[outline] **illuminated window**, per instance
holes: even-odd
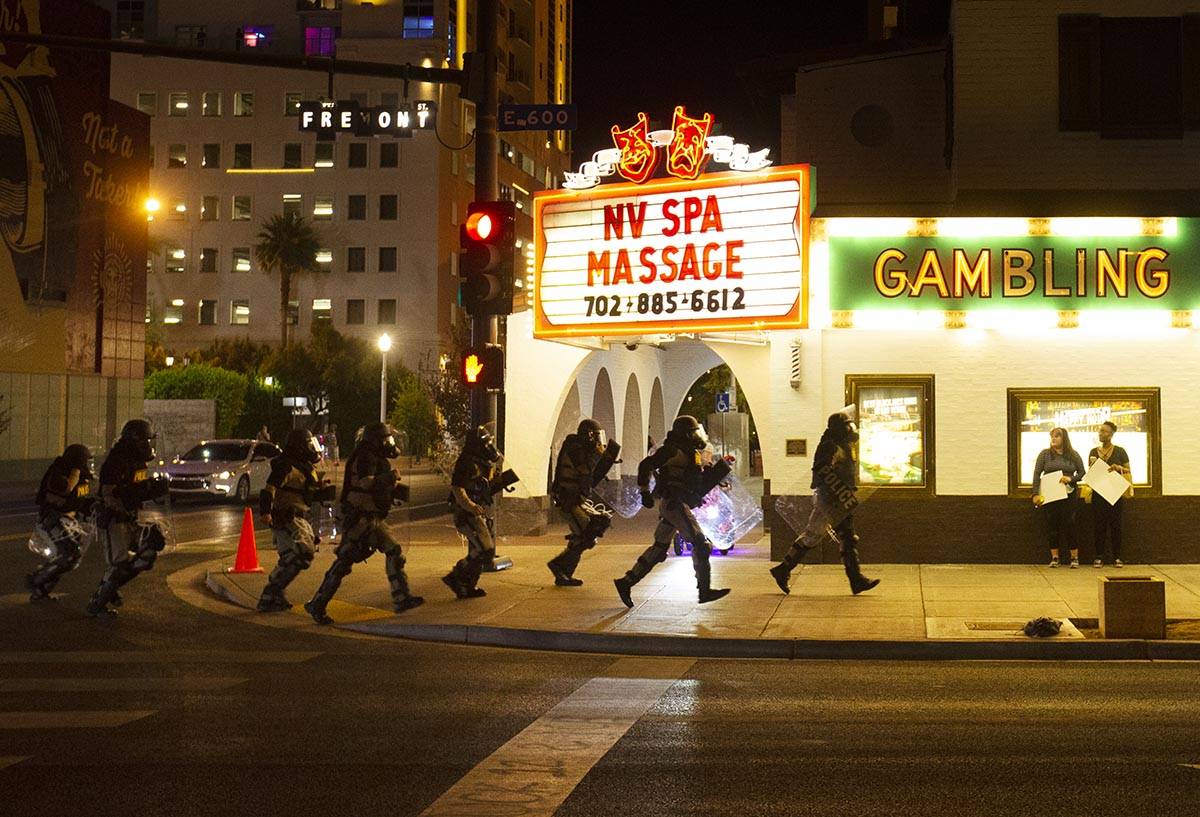
[[[177,198],[170,201],[167,214],[167,218],[171,220],[184,220],[187,216],[187,208],[185,200]]]
[[[205,47],[206,41],[206,30],[204,25],[175,25],[175,44],[182,46],[196,48],[201,48]]]
[[[402,36],[407,39],[433,38],[434,32],[434,0],[404,0],[403,7],[403,27]]]
[[[327,249],[319,249],[316,254],[315,259],[321,272],[332,272],[332,261],[333,255],[331,250]]]
[[[396,322],[396,299],[379,299],[377,311],[377,323],[383,325],[394,325]]]
[[[218,258],[219,253],[217,248],[202,248],[200,252],[200,266],[199,271],[203,273],[213,273],[217,272]]]
[[[398,144],[395,142],[381,142],[380,147],[380,153],[379,166],[382,168],[394,168],[398,167]]]
[[[216,325],[216,317],[217,301],[212,299],[204,299],[199,302],[198,311],[198,324],[210,326]]]
[[[324,195],[319,195],[314,197],[313,220],[332,220],[334,209],[334,200],[332,196]]]
[[[233,168],[246,169],[252,168],[252,143],[235,143],[234,148],[234,153]]]
[[[202,168],[209,169],[219,169],[221,158],[221,145],[218,143],[205,143],[202,147]]]
[[[300,109],[300,105],[304,96],[302,92],[286,92],[284,95],[284,112],[285,116],[294,117],[299,115]]]
[[[283,194],[282,212],[285,217],[301,216],[302,200],[301,194]]]
[[[361,325],[365,323],[365,301],[362,299],[348,299],[346,303],[346,325]]]
[[[367,167],[367,143],[358,142],[349,144],[348,161],[348,167],[353,168],[363,168]]]
[[[230,325],[248,325],[250,322],[250,301],[247,299],[235,299],[231,301],[230,310]]]
[[[168,273],[184,273],[186,265],[186,252],[183,247],[175,246],[167,246],[164,253],[165,257],[165,271]]]
[[[139,92],[137,95],[137,109],[148,116],[155,116],[157,111],[157,92]]]
[[[298,325],[299,321],[299,300],[289,300],[287,310],[287,321],[288,325],[293,326]]]
[[[181,117],[188,115],[189,101],[187,92],[173,92],[168,95],[168,115],[172,117]]]
[[[302,145],[299,143],[285,143],[283,153],[283,162],[282,166],[285,168],[298,168],[302,167]]]
[[[365,247],[347,247],[347,272],[365,272],[366,262]]]
[[[186,144],[170,144],[168,147],[168,168],[173,168],[182,169],[187,167],[187,151]]]
[[[176,325],[182,322],[184,302],[180,299],[176,299],[169,302],[164,308],[162,323],[165,325]]]
[[[398,196],[394,194],[388,194],[379,196],[379,220],[396,220],[398,217]]]
[[[222,92],[218,91],[205,91],[202,95],[202,116],[207,117],[218,117],[222,115]]]
[[[232,271],[236,273],[246,273],[251,271],[251,252],[249,247],[235,247],[232,251]]]
[[[219,219],[219,196],[203,196],[201,202],[200,220],[205,221],[215,221]]]
[[[932,375],[846,375],[846,402],[858,406],[858,425],[860,437],[858,444],[859,484],[866,486],[889,486],[932,495],[935,491],[934,476],[934,379]]]
[[[339,27],[305,27],[305,54],[309,56],[334,56],[336,48],[336,39],[340,31]]]
[[[331,299],[326,298],[312,299],[312,319],[314,323],[323,321],[328,322],[332,320],[332,304]]]
[[[233,116],[238,117],[245,117],[252,116],[254,112],[254,96],[253,92],[238,91],[240,92],[235,92]]]
[[[235,221],[247,221],[251,219],[251,196],[234,196],[232,200],[232,213],[231,218]]]
[[[251,48],[261,47],[269,45],[273,37],[274,26],[255,25],[242,27],[241,43],[244,47]]]
[[[1153,495],[1161,494],[1161,450],[1159,400],[1159,388],[1097,388],[1020,388],[1008,390],[1008,417],[1009,489],[1012,494],[1028,494],[1037,455],[1050,445],[1050,430],[1061,427],[1067,431],[1072,447],[1078,452],[1086,467],[1089,449],[1098,446],[1097,429],[1107,420],[1118,426],[1112,440],[1129,454],[1132,483]]]
[[[378,272],[397,272],[397,247],[380,247],[378,251]]]
[[[316,142],[314,146],[314,168],[332,168],[334,165],[334,143],[330,142]]]

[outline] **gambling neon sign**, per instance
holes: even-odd
[[[684,106],[675,106],[671,130],[649,130],[649,121],[646,113],[639,113],[634,124],[626,128],[615,125],[610,129],[615,147],[597,151],[590,160],[581,164],[578,172],[565,172],[563,187],[570,190],[585,190],[597,186],[603,179],[616,175],[636,184],[643,184],[651,179],[659,163],[660,151],[665,154],[665,168],[669,175],[686,180],[696,180],[709,162],[726,165],[731,171],[750,172],[764,169],[773,163],[768,159],[769,147],[751,153],[747,144],[738,142],[730,135],[710,135],[715,121],[711,112],[697,118],[688,117]]]

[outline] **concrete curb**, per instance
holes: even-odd
[[[370,635],[429,642],[535,650],[668,657],[785,659],[790,660],[888,660],[923,661],[969,660],[1006,661],[1091,661],[1200,660],[1200,641],[1102,640],[932,640],[914,641],[711,638],[687,636],[596,633],[456,624],[406,624],[397,617],[381,620],[332,625],[337,629]],[[236,606],[253,609],[257,600],[240,590],[218,571],[208,571],[204,583],[215,596]]]

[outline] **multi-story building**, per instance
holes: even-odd
[[[277,277],[260,271],[253,249],[263,222],[271,215],[295,211],[311,220],[321,234],[320,273],[299,277],[288,310],[298,338],[324,320],[343,332],[371,339],[387,331],[407,366],[415,366],[442,349],[458,321],[456,262],[459,224],[474,193],[474,105],[459,98],[457,87],[362,77],[175,59],[117,55],[113,61],[113,95],[151,116],[154,151],[151,188],[159,209],[152,215],[147,320],[158,323],[165,347],[178,355],[221,338],[242,337],[274,342],[280,336],[281,302]],[[183,0],[106,0],[114,15],[114,36],[213,49],[312,55],[432,67],[461,67],[463,53],[472,50],[477,17],[472,0],[214,0],[201,4]],[[510,0],[500,5],[501,102],[567,102],[570,94],[571,0]],[[437,102],[436,131],[415,131],[412,138],[339,136],[330,142],[298,129],[300,103],[333,98],[373,106],[428,99]],[[528,214],[530,193],[554,184],[569,167],[568,133],[526,132],[501,135],[500,193]],[[532,229],[528,215],[518,216],[518,238],[523,246]],[[518,272],[517,305],[523,309],[524,262]]]

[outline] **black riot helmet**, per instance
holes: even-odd
[[[364,426],[361,432],[361,442],[374,452],[390,459],[398,457],[400,453],[395,441],[395,430],[388,424],[381,421],[375,421]]]
[[[69,469],[76,469],[80,471],[81,479],[87,479],[91,477],[90,469],[91,451],[87,446],[80,444],[70,444],[66,448],[60,458]]]
[[[607,445],[606,433],[599,423],[592,419],[588,418],[581,421],[579,424],[576,432],[581,441],[594,447],[600,452],[604,451]]]
[[[149,461],[155,458],[154,442],[156,435],[150,421],[143,419],[135,419],[127,422],[122,429],[120,439],[132,445],[135,452],[143,461]]]
[[[828,416],[827,425],[827,432],[835,441],[851,443],[857,441],[859,437],[857,426],[851,415],[844,410]]]
[[[682,415],[676,418],[668,435],[678,445],[699,450],[705,447],[708,443],[708,437],[703,427],[696,418],[689,415]]]
[[[285,455],[296,462],[314,464],[320,462],[322,455],[320,446],[314,435],[308,429],[292,429],[288,434],[285,441],[284,450]]]
[[[491,434],[484,426],[476,426],[468,432],[464,446],[464,453],[485,461],[494,462],[500,459],[500,453]]]

